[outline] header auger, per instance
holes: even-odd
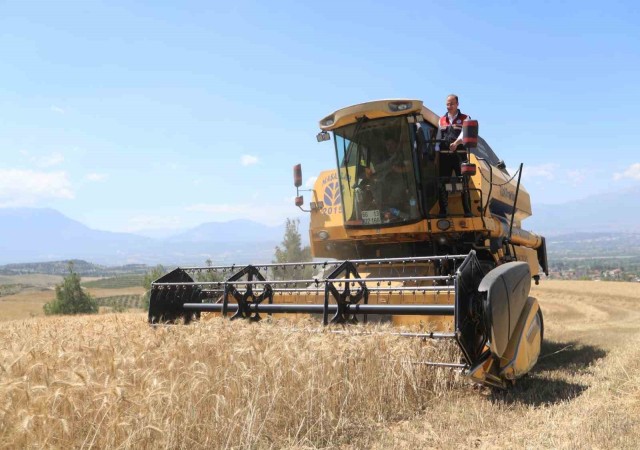
[[[152,283],[149,316],[150,323],[187,322],[200,318],[202,313],[258,322],[266,316],[303,315],[320,316],[324,325],[388,321],[394,326],[414,328],[401,333],[408,336],[454,340],[461,351],[461,361],[433,364],[461,368],[473,381],[502,388],[528,372],[538,360],[543,334],[542,314],[537,301],[529,296],[531,280],[539,281],[540,268],[547,272],[545,238],[521,229],[521,222],[531,214],[529,195],[520,185],[520,172],[512,176],[477,132],[477,121],[465,122],[465,148],[459,148],[460,175],[448,172],[439,162],[439,145],[448,148],[437,133],[438,117],[416,100],[382,100],[353,106],[336,111],[320,121],[319,143],[334,137],[337,169],[322,172],[312,189],[310,237],[313,258],[336,258],[323,262],[270,263],[243,266],[191,267],[176,269]],[[301,187],[301,166],[294,167],[294,186]],[[305,200],[298,194],[295,204],[302,208]]]

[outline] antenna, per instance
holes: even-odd
[[[520,185],[521,175],[522,175],[523,163],[521,163],[518,172],[518,178],[516,190],[513,207],[512,210],[512,214],[510,223],[509,232],[507,239],[510,243],[511,239],[513,226],[516,209],[517,202]]]

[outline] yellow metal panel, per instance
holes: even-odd
[[[440,117],[429,109],[423,106],[421,112],[422,115],[426,122],[427,122],[437,127],[439,126],[439,121]]]
[[[405,115],[412,112],[419,112],[423,109],[423,105],[422,101],[413,99],[389,99],[385,100],[380,100],[363,103],[351,106],[338,110],[322,119],[319,124],[321,129],[325,131],[329,131],[348,124],[355,123],[357,119],[363,115],[370,119],[374,119],[401,115]],[[389,109],[389,103],[395,102],[412,102],[412,107],[408,109],[400,111],[393,111]],[[330,125],[326,126],[322,124],[331,117],[334,122]]]
[[[538,319],[539,304],[535,298],[529,297],[526,305],[515,329],[511,339],[500,362],[501,371],[500,375],[509,380],[513,380],[527,373],[536,363],[540,352],[542,335],[541,324]]]
[[[515,246],[515,251],[518,262],[519,261],[527,262],[529,266],[532,277],[533,276],[539,275],[539,264],[536,251],[530,248],[519,246]]]
[[[490,168],[488,162],[482,160],[478,160],[475,155],[471,155],[471,162],[475,163],[478,168],[478,172],[473,178],[473,183],[474,187],[481,189],[486,201],[486,197],[491,191],[491,198],[509,205],[513,205],[515,198],[517,183],[517,176],[509,175],[506,174],[496,167]],[[518,195],[516,219],[518,223],[531,215],[531,203],[529,194],[521,183]]]

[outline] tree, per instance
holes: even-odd
[[[280,246],[276,246],[275,251],[275,262],[278,263],[311,261],[311,251],[309,246],[302,247],[301,238],[299,231],[299,219],[290,219],[288,218],[285,225],[285,231],[283,240]]]
[[[309,246],[302,247],[302,243],[301,236],[299,232],[299,219],[290,219],[288,218],[285,225],[285,230],[283,240],[280,245],[275,247],[275,258],[274,263],[306,262],[311,260],[311,251]],[[311,278],[313,270],[311,266],[303,267],[297,267],[287,268],[279,273],[274,273],[274,278],[279,279],[307,279]]]
[[[147,310],[149,309],[149,305],[151,293],[151,286],[152,282],[156,280],[166,273],[166,269],[161,265],[157,265],[144,275],[143,282],[143,288],[145,289],[145,293],[141,295],[143,295],[142,305],[143,309]]]
[[[94,314],[98,312],[98,304],[96,300],[92,298],[90,294],[84,291],[80,285],[81,277],[74,271],[73,262],[69,262],[68,267],[69,274],[63,280],[61,284],[55,286],[56,298],[43,306],[45,315],[80,314]]]
[[[223,273],[221,272],[210,270],[211,271],[206,271],[194,274],[196,281],[213,282],[224,281],[225,277]],[[210,258],[205,261],[206,267],[213,267],[213,262]]]

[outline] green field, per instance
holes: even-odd
[[[95,288],[112,289],[117,288],[138,287],[143,285],[144,274],[131,274],[129,275],[123,275],[84,282],[83,281],[82,286],[88,288]]]
[[[96,298],[97,303],[101,307],[109,307],[115,309],[142,309],[142,295],[116,295],[112,296]]]

